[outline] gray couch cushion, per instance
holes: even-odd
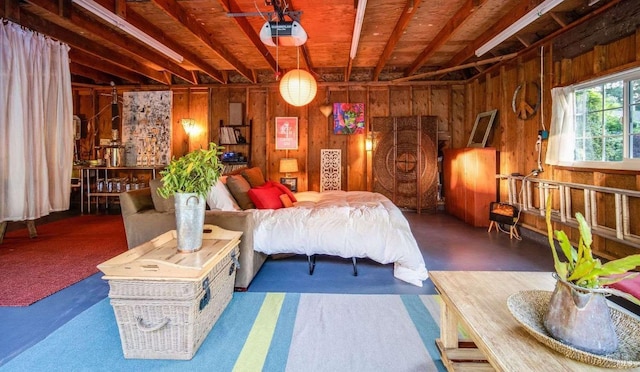
[[[175,200],[173,195],[166,199],[161,196],[157,193],[157,189],[162,186],[162,179],[152,179],[149,183],[151,191],[151,195],[155,209],[160,212],[175,212]]]
[[[255,206],[248,194],[248,192],[251,188],[251,187],[247,180],[243,176],[239,175],[232,175],[227,177],[227,181],[226,185],[229,190],[234,198],[237,202],[240,207],[245,210],[255,208]]]

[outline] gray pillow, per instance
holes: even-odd
[[[251,188],[250,184],[243,176],[239,175],[232,175],[227,177],[226,185],[230,192],[237,202],[240,207],[244,210],[249,209],[254,209],[255,206],[248,194],[248,192]]]
[[[173,195],[166,199],[161,196],[157,193],[157,189],[162,185],[161,179],[151,179],[149,183],[151,195],[155,209],[160,212],[175,212],[175,200]]]

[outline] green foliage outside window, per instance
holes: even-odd
[[[623,123],[624,101],[623,96],[624,92],[622,80],[608,83],[587,88],[576,91],[576,119],[575,148],[574,159],[580,161],[621,161],[623,157],[623,139],[624,134]]]

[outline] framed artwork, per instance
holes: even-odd
[[[334,134],[365,134],[365,120],[364,103],[334,103],[333,111],[334,119]]]
[[[123,103],[122,142],[125,146],[125,166],[137,166],[160,165],[168,164],[171,159],[172,101],[173,91],[144,91],[142,92],[123,92]]]
[[[280,178],[280,183],[286,186],[293,192],[297,192],[297,178],[293,177],[282,177],[284,178]]]
[[[496,109],[490,111],[479,113],[476,118],[476,120],[469,139],[467,147],[485,147],[486,143],[494,122],[497,111]]]
[[[276,117],[275,120],[275,146],[276,150],[298,150],[298,117]]]

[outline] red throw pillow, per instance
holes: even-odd
[[[276,187],[284,193],[287,194],[292,203],[297,201],[294,195],[288,187],[278,182],[274,181],[269,181],[272,185]]]
[[[283,204],[279,196],[283,193],[277,188],[270,185],[264,185],[264,186],[253,188],[248,191],[248,195],[258,209],[278,209],[283,208]]]

